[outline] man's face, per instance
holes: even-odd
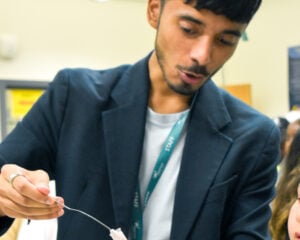
[[[212,12],[207,10],[197,10],[191,5],[184,4],[183,0],[167,0],[163,8],[160,4],[160,0],[149,0],[148,13],[148,18],[150,23],[157,31],[155,46],[155,55],[163,78],[167,83],[171,89],[178,93],[186,95],[191,95],[203,85],[209,77],[219,70],[222,66],[233,54],[237,46],[240,37],[247,25],[230,21],[225,17],[221,15],[216,15]]]

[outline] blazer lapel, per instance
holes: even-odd
[[[225,156],[231,145],[231,139],[220,132],[220,129],[226,126],[231,121],[219,92],[215,85],[209,81],[200,89],[194,107],[191,112],[192,116],[189,126],[176,192],[171,235],[171,239],[178,240],[186,239],[202,206],[210,186]],[[112,97],[115,106],[102,113],[103,120],[109,175],[111,187],[116,227],[121,227],[126,234],[129,231],[134,192],[137,184],[144,134],[148,96],[149,84],[147,64],[147,58],[132,67],[115,88]]]
[[[191,120],[189,124],[188,131],[177,186],[175,198],[175,202],[171,235],[171,239],[178,240],[187,239],[190,231],[207,195],[208,191],[223,160],[232,143],[231,139],[223,135],[219,130],[229,123],[230,119],[225,106],[217,89],[212,82],[208,82],[200,89],[191,113]]]
[[[108,162],[108,168],[110,180],[115,218],[116,220],[116,227],[122,227],[122,230],[127,234],[132,213],[133,199],[138,177],[140,160],[142,152],[146,114],[148,101],[148,89],[149,82],[148,77],[147,60],[143,60],[129,70],[115,88],[112,95],[115,106],[110,110],[103,112],[103,119],[106,149]]]

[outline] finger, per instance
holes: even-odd
[[[21,173],[13,173],[15,174],[11,174],[9,177],[8,181],[12,187],[14,187],[13,184],[14,180],[18,177],[26,177]]]
[[[31,192],[31,189],[27,190],[26,187],[20,187],[21,189],[22,194],[21,194],[17,191],[16,190],[11,188],[10,192],[7,196],[11,201],[20,206],[22,206],[26,208],[41,208],[39,209],[48,208],[52,208],[57,206],[57,201],[61,202],[65,201],[60,197],[46,196],[36,190],[34,191],[33,189],[33,193],[28,197],[28,196],[27,192]],[[33,196],[35,192],[37,193],[37,197],[33,197]],[[38,198],[38,196],[39,195],[42,197]],[[41,200],[41,199],[45,199],[46,200]]]
[[[58,207],[56,208],[43,208],[45,209],[40,208],[36,209],[37,208],[24,208],[24,207],[12,204],[5,208],[6,215],[13,218],[25,218],[35,220],[49,219],[61,217],[64,213],[64,210]]]
[[[42,194],[47,195],[50,193],[49,182],[49,176],[45,171],[41,170],[32,171],[24,170],[26,178],[42,193]]]
[[[1,206],[0,207],[3,213],[8,216],[14,218],[19,218],[42,219],[46,219],[59,217],[64,214],[63,208],[64,204],[64,200],[59,197],[55,197],[54,201],[57,202],[62,203],[61,205],[56,203],[51,205],[41,204],[37,203],[30,199],[21,195],[15,191],[11,194],[14,196],[13,200],[9,198],[0,198]]]
[[[34,171],[30,171],[13,164],[7,164],[2,167],[1,171],[1,175],[9,181],[14,190],[15,190],[20,194],[40,203],[50,204],[54,203],[52,197],[48,196],[50,192],[49,185],[49,178],[48,174],[44,171],[40,170]]]
[[[58,208],[53,197],[46,195],[50,192],[49,187],[45,184],[40,184],[37,186],[33,185],[35,179],[41,179],[41,181],[47,182],[49,178],[45,172],[41,171],[28,171],[24,169],[18,169],[19,172],[23,173],[14,178],[12,184],[7,187],[5,191],[6,197],[12,202],[13,206],[9,208],[10,210],[10,214],[14,214],[15,217],[24,216],[22,215],[31,216],[36,216],[36,212],[40,210],[38,213],[44,217],[37,217],[42,219],[45,217],[54,216],[58,215],[54,212],[58,212],[62,209],[61,205],[57,210],[52,210],[47,207]],[[31,209],[35,208],[36,211],[31,211],[27,212],[29,207]],[[9,166],[8,169],[13,170]],[[13,177],[17,175],[14,173]],[[27,179],[30,177],[31,181]],[[6,186],[7,184],[6,180],[5,182]],[[4,175],[6,173],[4,170]],[[8,211],[7,209],[3,211]]]
[[[15,165],[4,165],[1,170],[0,181],[1,188],[0,189],[0,213],[15,218],[17,217],[35,219],[44,219],[55,218],[63,215],[63,204],[61,205],[56,204],[56,201],[63,202],[62,198],[48,196],[50,191],[48,185],[49,179],[48,174],[43,171],[28,171]],[[21,173],[17,175],[16,173]]]
[[[7,199],[14,203],[15,205],[22,206],[26,208],[41,208],[39,209],[57,207],[57,202],[64,202],[63,198],[60,197],[46,196],[35,189],[35,186],[34,186],[23,177],[18,178],[14,183],[14,187],[12,187],[5,182],[2,186],[6,184],[7,185],[8,185],[3,191],[3,188],[0,189],[0,197],[3,196]],[[33,197],[36,193],[37,197]],[[40,196],[39,200],[36,200],[39,196]],[[26,193],[29,192],[33,192],[29,194]],[[41,199],[46,199],[44,200],[40,200]]]
[[[54,201],[51,196],[48,195],[50,191],[51,190],[47,190],[47,187],[43,187],[42,191],[41,188],[36,186],[25,177],[18,177],[13,181],[13,185],[12,190],[16,190],[11,192],[14,201],[18,201],[21,204],[26,204],[26,206],[31,207],[37,207],[41,205],[49,205],[54,204]],[[30,204],[32,205],[27,205]]]
[[[44,183],[38,183],[40,184],[36,185],[36,189],[41,193],[45,195],[49,195],[50,193],[50,191],[49,186]]]
[[[20,167],[18,165],[12,164],[5,164],[7,165],[3,165],[1,169],[1,175],[6,179],[9,181],[11,177],[23,176],[29,180],[33,185],[37,185],[42,184],[45,188],[49,189],[49,177],[47,173],[45,171],[41,170],[30,171]]]

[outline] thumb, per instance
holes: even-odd
[[[50,193],[50,189],[48,184],[44,183],[40,183],[36,185],[37,190],[41,193],[45,195],[49,195]]]
[[[45,195],[49,195],[50,191],[49,182],[49,177],[47,173],[45,171],[41,170],[34,170],[36,171],[31,171],[30,178],[29,176],[29,181],[34,185],[39,192]]]

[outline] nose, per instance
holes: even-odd
[[[199,39],[195,40],[195,42],[193,45],[190,55],[192,60],[197,62],[200,65],[206,65],[212,61],[213,51],[213,45],[212,41],[209,37],[203,36]]]

